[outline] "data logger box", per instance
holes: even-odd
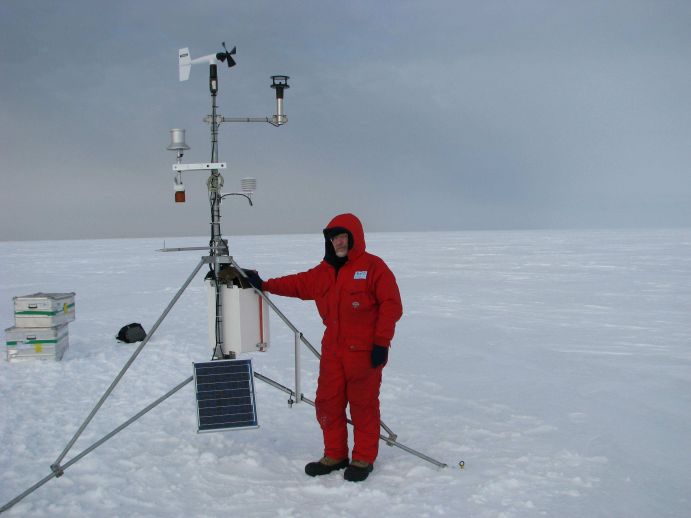
[[[221,288],[223,323],[223,348],[222,352],[224,356],[250,352],[265,351],[269,345],[269,306],[252,288],[243,288],[239,286],[222,284]],[[213,280],[207,280],[209,315],[208,319],[209,341],[213,350],[216,345],[216,295],[215,284]]]

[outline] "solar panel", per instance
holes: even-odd
[[[219,360],[193,364],[198,418],[198,432],[206,432],[258,428],[256,410],[255,397],[251,359],[236,359],[232,360]]]

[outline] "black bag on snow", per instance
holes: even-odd
[[[141,324],[137,323],[131,323],[121,328],[116,337],[117,340],[121,342],[130,343],[141,341],[147,336]]]

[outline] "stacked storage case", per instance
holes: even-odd
[[[15,326],[6,329],[6,357],[8,361],[19,361],[35,359],[61,360],[69,345],[68,330],[68,323],[75,319],[75,293],[38,293],[14,298],[14,310]]]

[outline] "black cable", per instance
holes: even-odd
[[[250,196],[247,195],[242,193],[228,193],[221,196],[221,199],[225,198],[227,196],[231,196],[233,195],[238,196],[242,196],[246,198],[249,202],[251,207],[252,205],[253,207],[253,203],[250,197]]]

